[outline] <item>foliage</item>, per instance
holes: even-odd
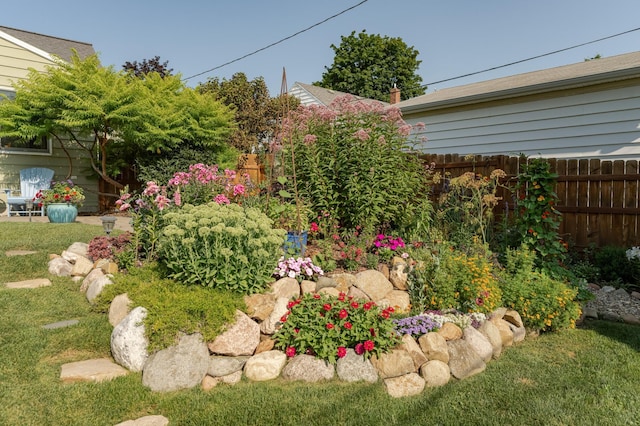
[[[541,158],[534,158],[521,163],[521,170],[518,175],[516,188],[519,192],[516,207],[516,225],[520,238],[519,243],[523,243],[528,248],[536,252],[536,263],[538,267],[555,276],[562,272],[558,270],[566,252],[566,244],[559,238],[558,231],[562,215],[554,207],[557,203],[558,197],[554,190],[557,180],[557,174],[551,172],[549,162]]]
[[[74,184],[72,180],[65,180],[67,181],[52,182],[49,189],[40,190],[35,194],[34,199],[35,202],[45,206],[54,203],[65,203],[72,204],[76,206],[82,206],[85,199],[84,192],[82,188]]]
[[[401,91],[401,98],[404,100],[424,94],[426,89],[421,85],[422,79],[417,73],[421,61],[417,59],[419,53],[413,46],[409,47],[401,38],[391,38],[386,36],[367,34],[365,30],[357,34],[353,31],[349,36],[342,36],[340,46],[330,45],[335,54],[333,63],[330,67],[326,67],[320,82],[314,84],[327,88],[367,98],[388,102],[391,88],[397,86]]]
[[[393,228],[409,222],[416,213],[416,208],[422,200],[420,191],[426,187],[424,170],[417,156],[408,152],[407,137],[412,127],[403,122],[398,108],[385,108],[379,103],[364,103],[347,96],[338,99],[329,107],[320,106],[300,107],[285,120],[279,142],[286,153],[293,142],[297,180],[299,193],[313,211],[327,213],[343,231],[348,233],[360,225],[365,233],[372,234],[379,228],[386,227]]]
[[[288,313],[281,318],[282,326],[274,336],[277,348],[285,351],[290,358],[298,354],[310,354],[333,363],[346,354],[346,349],[353,348],[357,354],[369,357],[373,354],[379,355],[393,348],[398,342],[398,336],[394,331],[394,324],[390,318],[393,308],[380,309],[374,302],[353,299],[341,293],[338,297],[333,296],[307,293],[297,300],[288,303]]]
[[[150,59],[143,59],[139,64],[136,60],[132,62],[128,61],[121,67],[126,71],[131,73],[137,77],[141,78],[152,72],[158,73],[163,78],[172,74],[174,69],[168,68],[168,61],[160,62],[160,56],[156,56]]]
[[[264,214],[253,208],[244,209],[236,204],[220,204],[213,202],[197,206],[185,205],[181,208],[167,212],[164,216],[165,225],[160,242],[159,261],[166,270],[169,277],[184,284],[226,289],[245,294],[257,293],[265,289],[266,285],[270,281],[284,242],[284,231],[271,228],[272,223]]]
[[[437,209],[437,217],[444,227],[444,232],[448,240],[454,242],[457,247],[462,247],[475,237],[480,237],[482,244],[487,244],[493,221],[493,210],[501,198],[496,196],[496,191],[501,184],[500,180],[507,176],[502,169],[494,169],[488,177],[472,172],[467,172],[460,176],[449,179],[446,191],[441,194]],[[437,173],[434,177],[434,183],[438,182],[441,177]]]
[[[413,308],[421,311],[454,309],[464,312],[472,312],[489,313],[501,305],[501,291],[492,272],[491,266],[487,258],[481,254],[467,255],[463,252],[455,251],[449,247],[443,246],[437,248],[433,254],[430,250],[412,251],[416,264],[410,273],[408,283],[411,300]]]
[[[232,293],[219,291],[195,286],[185,286],[175,281],[161,278],[161,274],[155,266],[149,265],[142,268],[136,268],[125,274],[119,274],[114,277],[114,284],[105,287],[104,291],[98,297],[95,309],[100,312],[107,312],[110,303],[116,295],[126,293],[135,306],[144,306],[147,310],[147,316],[144,321],[145,327],[145,334],[149,339],[149,350],[154,351],[175,345],[181,333],[190,334],[197,332],[201,333],[206,341],[213,341],[225,325],[233,322],[236,309],[242,309],[243,305],[242,298]]]
[[[266,151],[268,142],[274,137],[282,115],[284,102],[291,108],[296,108],[300,102],[297,98],[287,95],[283,97],[271,98],[267,87],[262,76],[249,81],[244,73],[234,73],[230,80],[214,78],[199,86],[198,90],[202,93],[210,94],[224,104],[233,108],[238,126],[229,139],[229,143],[239,151],[244,153],[261,152]]]
[[[576,320],[580,317],[581,311],[580,304],[575,301],[577,294],[577,289],[571,288],[563,282],[555,280],[545,273],[535,270],[535,253],[523,245],[519,250],[508,249],[505,255],[505,262],[504,269],[500,274],[500,284],[504,306],[511,308],[519,312],[526,327],[546,331],[554,331],[575,326]]]
[[[47,67],[45,73],[32,69],[27,78],[14,84],[16,95],[14,100],[0,103],[0,134],[4,136],[26,138],[45,136],[55,138],[64,150],[69,143],[83,151],[90,160],[93,171],[120,190],[124,186],[110,177],[116,171],[110,166],[113,159],[115,166],[124,163],[133,164],[134,159],[147,153],[170,152],[179,149],[187,140],[190,145],[214,151],[223,149],[224,140],[233,129],[232,112],[210,96],[202,95],[186,86],[178,75],[161,77],[158,73],[150,73],[143,79],[133,78],[123,71],[118,73],[111,67],[102,67],[96,54],[81,60],[75,51],[70,61],[57,60],[54,66]]]
[[[310,210],[302,199],[294,196],[295,189],[289,188],[292,186],[289,180],[286,176],[278,176],[276,181],[270,189],[271,192],[266,200],[265,212],[269,218],[273,220],[275,227],[289,231],[295,231],[300,232],[308,230],[310,226],[309,222]]]
[[[310,257],[302,258],[301,257],[295,258],[291,257],[286,259],[283,255],[279,260],[274,275],[279,278],[287,277],[296,279],[300,282],[303,280],[312,280],[318,276],[322,276],[324,273],[321,267],[314,264]]]
[[[115,260],[119,254],[128,248],[131,243],[132,233],[126,232],[116,236],[102,236],[94,237],[89,243],[87,251],[88,257],[94,261],[101,259]]]
[[[594,252],[594,264],[600,272],[600,276],[603,281],[610,283],[618,282],[621,284],[640,284],[640,258],[627,255],[635,253],[630,249],[626,251],[624,247],[610,246],[605,246]]]

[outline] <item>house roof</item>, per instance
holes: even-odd
[[[66,61],[70,61],[72,54],[71,49],[75,49],[80,57],[84,58],[95,53],[93,46],[89,43],[70,40],[31,32],[8,27],[0,26],[0,37],[4,33],[37,49],[48,54],[57,56]]]
[[[430,110],[470,104],[533,94],[538,94],[558,90],[575,88],[627,79],[640,77],[640,51],[603,58],[557,67],[449,88],[444,89],[400,102],[396,105],[405,113]]]
[[[346,93],[313,85],[296,82],[289,91],[289,94],[298,98],[301,102],[301,104],[307,106],[313,104],[319,104],[327,106],[331,104],[337,98],[348,95],[352,96],[357,100],[365,102],[380,102],[380,101],[353,95]],[[381,103],[385,105],[389,103],[381,102]]]

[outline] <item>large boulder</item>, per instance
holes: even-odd
[[[285,297],[279,297],[276,301],[273,309],[271,313],[260,325],[260,332],[267,335],[273,335],[280,327],[282,317],[288,312],[287,306],[290,300]]]
[[[372,363],[378,372],[381,378],[386,378],[402,376],[416,371],[415,365],[411,356],[405,349],[392,349],[390,352],[384,353],[378,357],[374,355],[371,359]]]
[[[493,347],[489,340],[479,331],[471,326],[464,329],[464,339],[476,352],[483,360],[485,363],[491,361],[493,354]]]
[[[405,375],[396,377],[388,378],[384,380],[384,385],[387,392],[390,396],[395,398],[411,396],[420,394],[424,390],[425,384],[425,380],[419,375],[415,373],[410,373]]]
[[[288,277],[285,277],[278,280],[272,284],[269,292],[274,295],[276,299],[283,297],[288,300],[292,299],[296,299],[300,297],[300,287],[296,279]]]
[[[415,369],[418,370],[422,365],[428,361],[428,359],[414,338],[411,335],[407,334],[402,337],[402,341],[401,348],[408,352],[412,358],[414,363]]]
[[[484,335],[491,344],[493,352],[492,358],[497,359],[501,355],[502,351],[502,338],[498,329],[492,321],[484,321],[477,330]]]
[[[157,352],[149,357],[143,369],[142,383],[153,391],[166,392],[196,387],[201,383],[209,367],[209,352],[206,345],[203,341],[202,335],[196,334],[181,336],[178,345]]]
[[[421,349],[429,360],[439,360],[445,363],[445,364],[449,362],[449,354],[446,339],[436,332],[430,332],[423,335],[417,340]]]
[[[334,366],[325,361],[310,355],[302,354],[296,356],[289,360],[287,364],[282,371],[282,378],[288,380],[297,380],[309,382],[317,382],[323,380],[332,380],[336,372]]]
[[[211,353],[222,355],[232,356],[253,355],[254,352],[260,341],[260,326],[248,316],[237,309],[235,315],[235,322],[225,331],[207,345]]]
[[[448,364],[452,375],[456,378],[460,380],[470,377],[485,370],[486,364],[467,341],[461,339],[447,342],[447,344],[449,351],[449,362]]]
[[[73,265],[62,257],[57,257],[49,261],[48,266],[48,272],[53,275],[58,276],[70,276]]]
[[[128,297],[129,296],[125,293],[117,296],[113,299],[110,305],[108,315],[108,319],[110,324],[114,327],[118,325],[130,312],[130,306],[132,302]]]
[[[279,376],[287,361],[287,357],[284,352],[276,350],[272,350],[255,355],[248,359],[244,368],[244,373],[247,378],[252,381],[264,381],[276,379]]]
[[[435,387],[442,386],[448,383],[451,377],[449,365],[439,360],[433,360],[423,364],[420,368],[420,375],[424,378],[426,387]]]
[[[380,272],[376,270],[366,270],[356,274],[354,285],[368,296],[372,300],[377,303],[377,302],[385,297],[389,292],[393,290],[393,286],[389,280]]]
[[[209,366],[207,373],[208,375],[214,377],[220,377],[229,375],[242,370],[249,357],[243,356],[238,357],[216,356],[211,356]]]
[[[113,330],[111,336],[111,350],[114,360],[120,365],[134,372],[142,371],[144,365],[148,358],[148,340],[145,334],[144,320],[147,315],[147,310],[143,307],[135,307]]]
[[[369,359],[365,359],[364,356],[356,354],[355,349],[347,349],[346,355],[342,358],[338,359],[336,367],[336,371],[339,378],[344,381],[351,382],[363,381],[373,383],[378,380],[378,375],[375,368]]]

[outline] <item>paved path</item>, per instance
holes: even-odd
[[[115,216],[117,220],[114,228],[125,231],[132,231],[131,222],[130,217],[124,216]],[[76,218],[76,222],[94,225],[101,226],[100,216],[94,215],[86,216],[80,215]],[[4,216],[0,216],[0,222],[29,222],[29,216],[13,216],[9,217],[2,215]],[[48,222],[48,218],[40,216],[32,216],[31,219],[34,222]]]

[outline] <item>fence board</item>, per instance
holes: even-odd
[[[576,228],[572,234],[576,245],[583,247],[587,245],[587,233],[582,231],[587,228],[588,222],[588,213],[582,209],[589,206],[589,181],[577,181],[576,183],[578,187],[577,196],[577,202],[578,212],[575,214],[576,218]],[[585,159],[578,160],[578,174],[580,175],[589,176],[589,160]]]
[[[597,245],[599,238],[599,219],[600,215],[595,213],[589,212],[586,233],[585,231],[586,236],[587,246],[592,244]],[[598,179],[594,179],[593,181],[589,181],[589,206],[600,207],[600,203],[601,181]],[[589,176],[596,178],[599,178],[600,170],[600,159],[593,159],[589,161]]]

